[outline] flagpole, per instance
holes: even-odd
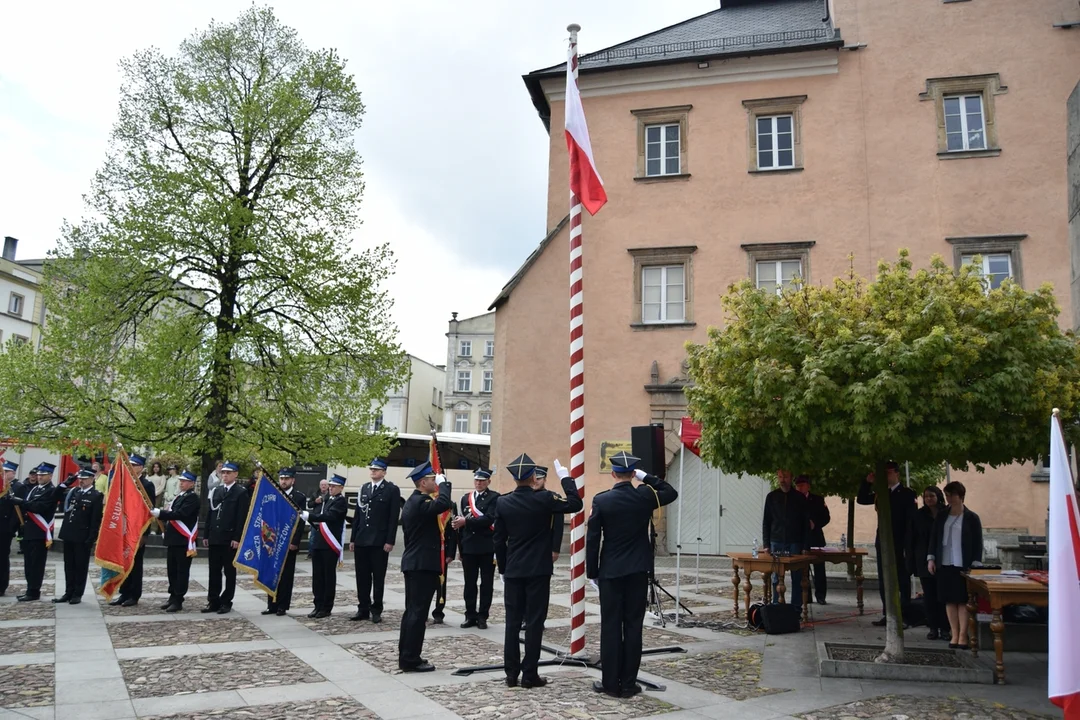
[[[678,627],[679,623],[681,603],[681,577],[682,519],[682,507],[683,503],[679,502],[677,513],[676,547],[677,551],[676,578],[676,596],[675,619],[675,626]],[[685,445],[681,440],[681,422],[680,424],[679,485],[678,492],[680,496],[683,491],[683,469],[685,461]]]

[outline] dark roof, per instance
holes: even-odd
[[[568,213],[542,240],[538,246],[530,255],[509,281],[505,284],[497,297],[488,308],[488,310],[495,310],[508,299],[512,291],[550,243],[569,222],[570,215]]]
[[[841,47],[843,43],[828,14],[826,0],[725,0],[721,8],[599,51],[580,56],[579,74],[724,57],[783,53],[815,49]],[[523,78],[545,127],[550,130],[550,106],[540,86],[541,79],[566,74],[565,63],[534,71]]]

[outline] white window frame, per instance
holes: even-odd
[[[799,266],[796,276],[802,279],[803,267],[802,258],[791,257],[784,258],[761,260],[756,260],[755,265],[754,284],[757,289],[762,289],[761,282],[760,270],[762,266],[769,265],[774,266],[775,272],[775,278],[774,282],[776,283],[775,294],[780,295],[785,287],[790,287],[783,283],[783,278],[782,269],[783,263],[796,262]],[[792,287],[797,286],[793,282]]]
[[[663,265],[642,265],[640,276],[642,295],[640,315],[642,323],[650,325],[687,322],[687,265],[683,263],[675,263]],[[681,270],[683,275],[681,304],[682,304],[682,317],[671,319],[667,317],[667,306],[669,302],[668,295],[668,284],[667,279],[668,269],[677,268]],[[660,287],[661,295],[659,303],[660,307],[659,319],[647,320],[646,306],[657,304],[646,302],[645,297],[646,288],[645,277],[647,272],[657,269],[661,270],[661,278]]]
[[[9,298],[9,302],[8,313],[19,317],[23,316],[25,305],[25,296],[11,291]]]
[[[796,167],[795,130],[795,117],[791,112],[772,115],[758,115],[755,119],[755,131],[756,135],[755,152],[755,161],[758,170],[766,171],[791,169]],[[773,164],[769,166],[762,166],[760,162],[762,133],[760,127],[760,123],[765,120],[769,121],[769,130],[767,134],[771,139],[771,151],[767,150],[763,152],[771,152]],[[791,164],[781,165],[779,158],[779,139],[782,134],[790,136],[790,147],[783,150],[791,153]],[[787,118],[790,123],[789,131],[782,133],[778,131],[777,127],[779,118]]]
[[[487,435],[491,435],[491,412],[482,412],[480,416],[480,434]]]
[[[472,370],[458,370],[457,372],[456,393],[471,393],[471,382]]]
[[[493,370],[484,370],[482,377],[482,392],[489,393],[493,392]]]
[[[942,97],[942,106],[946,124],[946,152],[964,152],[985,150],[989,148],[986,112],[986,105],[983,94],[979,93],[948,94]],[[958,100],[960,107],[959,117],[961,125],[961,132],[962,147],[949,149],[948,144],[949,136],[947,106],[950,100]],[[981,136],[982,146],[974,147],[970,145],[968,122],[969,114],[966,109],[967,99],[976,98],[979,103],[979,115],[981,126]]]
[[[495,356],[494,355],[495,344],[494,340],[486,340],[485,343],[485,350],[484,357],[490,358]]]
[[[993,279],[989,270],[991,257],[1004,258],[1008,263],[1008,272],[1002,279],[1002,283],[1006,279],[1014,279],[1015,276],[1012,253],[1005,251],[998,252],[972,253],[966,253],[961,256],[961,266],[965,265],[974,264],[974,257],[979,256],[981,260],[981,266],[979,269],[979,273],[982,278],[988,292],[996,288],[992,287]],[[1002,284],[998,283],[998,288]]]
[[[681,174],[682,170],[681,156],[682,152],[682,131],[680,122],[660,123],[648,124],[644,125],[645,145],[645,177],[658,177]],[[649,147],[659,145],[660,154],[658,159],[660,163],[660,173],[650,173],[648,169],[649,159]],[[666,137],[668,128],[675,128],[678,134],[676,142],[676,151],[674,155],[667,153],[669,141]],[[658,143],[650,143],[648,138],[650,129],[658,128],[660,133],[660,139]],[[678,165],[674,172],[669,172],[667,168],[668,160],[674,160]]]
[[[11,339],[17,344],[26,344],[30,342],[30,338],[22,335],[16,334],[12,334]]]
[[[471,357],[472,354],[471,349],[471,340],[459,340],[459,357]]]
[[[455,412],[454,423],[454,432],[463,433],[469,433],[469,420],[470,412]]]

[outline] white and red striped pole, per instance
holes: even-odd
[[[571,455],[569,468],[581,498],[585,498],[584,478],[585,446],[583,300],[582,205],[572,188],[570,195],[570,436]],[[585,518],[583,511],[574,514],[571,519],[571,630],[570,655],[582,654],[585,647]],[[569,59],[572,81],[576,86],[578,75],[577,34],[581,26],[572,23],[567,28],[570,34],[570,46]]]

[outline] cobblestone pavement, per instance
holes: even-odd
[[[50,602],[43,592],[42,600],[30,602],[19,602],[15,601],[0,605],[0,621],[53,619],[55,615],[55,605]]]
[[[748,627],[745,617],[736,618],[733,611],[720,611],[696,612],[692,615],[683,615],[680,619],[679,627],[690,628],[705,628],[720,632],[743,636],[752,636],[757,632]]]
[[[51,705],[54,700],[54,667],[51,663],[44,665],[17,665],[2,668],[3,682],[0,682],[0,707],[9,708],[38,707]]]
[[[327,618],[318,619],[308,618],[303,615],[295,616],[297,621],[306,627],[322,635],[341,635],[359,633],[397,632],[400,627],[402,615],[402,611],[392,610],[384,611],[381,617],[381,622],[377,624],[370,621],[352,621],[348,619],[355,611],[355,605],[339,611],[335,608],[335,614]]]
[[[505,607],[499,598],[492,602],[492,605],[489,612],[488,623],[504,623],[506,618]],[[548,620],[566,619],[570,619],[570,608],[562,605],[553,604],[549,603],[547,616]],[[449,604],[446,608],[464,616],[465,610],[465,604],[464,606],[464,602]],[[587,610],[586,615],[591,613]]]
[[[132,697],[144,698],[226,690],[322,682],[326,679],[287,650],[266,651],[188,656],[181,658],[161,658],[121,660],[120,664],[125,683]]]
[[[1048,720],[1051,715],[1013,708],[1000,703],[994,703],[979,699],[956,697],[934,697],[890,695],[866,699],[800,714],[796,716],[805,720],[891,720],[904,718],[914,720],[952,720],[958,718],[969,720]]]
[[[553,598],[556,595],[566,595],[569,602],[570,584],[569,580],[557,580],[553,579],[550,586],[550,593]],[[585,589],[586,598],[590,597],[599,598],[599,591],[586,580]]]
[[[126,607],[109,605],[103,598],[99,598],[99,602],[103,615],[110,617],[124,617],[154,615],[166,615],[165,610],[160,607],[166,602],[167,597],[148,597],[144,595],[135,606]],[[197,595],[193,596],[189,593],[185,600],[183,609],[179,614],[187,614],[198,613],[205,604],[205,596]],[[170,618],[175,615],[169,614]]]
[[[422,653],[423,657],[440,669],[449,669],[470,666],[493,664],[501,664],[503,655],[503,648],[501,644],[469,633],[448,637],[426,637]],[[398,671],[398,647],[397,640],[388,641],[356,643],[345,648],[351,653],[385,672],[393,673]]]
[[[54,628],[50,626],[17,626],[0,628],[0,647],[15,652],[26,653],[53,652],[55,644],[55,635]]]
[[[234,642],[269,639],[265,633],[246,619],[237,617],[220,619],[215,615],[210,615],[216,619],[166,621],[167,616],[163,616],[161,622],[110,622],[107,626],[114,648],[127,648]]]
[[[698,642],[696,638],[667,629],[662,629],[646,626],[643,630],[643,649],[656,648],[671,645],[685,646],[691,643]],[[586,635],[585,652],[590,655],[599,655],[600,648],[599,643],[599,625],[594,630]]]
[[[783,689],[774,689],[759,687],[762,662],[762,654],[754,650],[744,649],[684,656],[669,660],[656,660],[648,663],[647,670],[654,674],[737,700],[744,700],[788,691]]]
[[[248,708],[222,709],[205,712],[192,712],[180,714],[152,716],[146,720],[297,720],[311,718],[321,720],[378,720],[378,716],[354,700],[344,699],[326,699],[311,702],[264,705]]]

